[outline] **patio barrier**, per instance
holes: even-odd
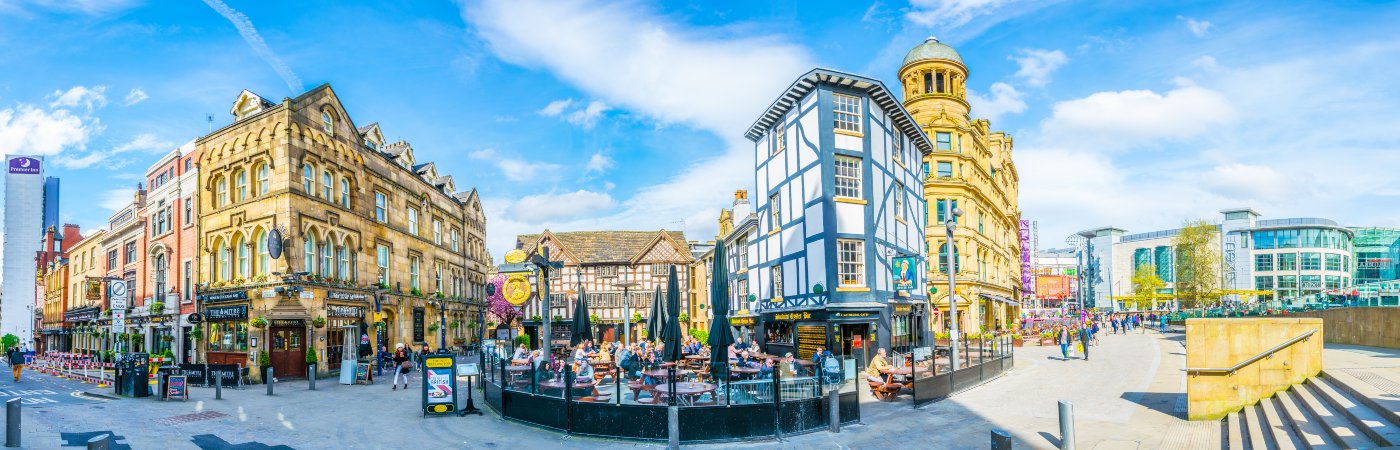
[[[959,345],[959,361],[949,361],[947,346],[924,347],[915,349],[911,358],[913,401],[916,408],[977,386],[999,376],[1014,365],[1013,341],[1010,336],[1003,335],[987,339],[965,340],[950,345]]]
[[[716,381],[699,365],[693,376],[708,377],[706,383],[674,382],[684,371],[672,368],[663,372],[627,373],[611,363],[598,369],[606,372],[590,381],[578,382],[569,363],[552,372],[547,365],[512,365],[509,359],[488,351],[479,357],[486,370],[484,387],[486,404],[505,418],[566,433],[603,437],[656,441],[668,440],[668,406],[677,406],[680,443],[721,442],[773,437],[828,429],[832,415],[828,395],[836,395],[839,421],[846,424],[860,420],[856,365],[845,360],[832,361],[836,370],[827,373],[825,364],[802,365],[794,375],[775,369],[767,379],[742,379],[721,373]],[[664,395],[674,391],[680,395]]]

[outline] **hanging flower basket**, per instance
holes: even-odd
[[[316,316],[311,322],[314,327],[319,328],[324,328],[327,322],[325,318],[320,316]]]
[[[254,328],[265,328],[268,324],[268,320],[263,317],[256,317],[250,322],[250,326]]]

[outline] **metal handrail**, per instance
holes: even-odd
[[[1296,343],[1307,339],[1318,331],[1313,329],[1264,351],[1230,367],[1226,368],[1188,368],[1184,370],[1189,373],[1221,373],[1232,374],[1242,368]]]

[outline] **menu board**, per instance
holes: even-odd
[[[167,392],[164,400],[178,399],[183,400],[187,400],[187,381],[185,376],[169,376],[167,379]]]
[[[818,347],[824,347],[826,344],[826,327],[823,325],[799,325],[796,327],[797,347],[797,358],[804,360],[810,360]]]
[[[414,308],[412,314],[412,338],[414,342],[424,342],[424,308]]]

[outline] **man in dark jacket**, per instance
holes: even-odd
[[[1092,330],[1088,325],[1080,329],[1079,337],[1084,355],[1083,358],[1086,362],[1089,357],[1089,351],[1092,338]]]
[[[21,377],[21,373],[25,363],[25,357],[24,353],[20,351],[18,347],[12,347],[7,352],[7,356],[8,362],[12,369],[15,382],[19,382]]]

